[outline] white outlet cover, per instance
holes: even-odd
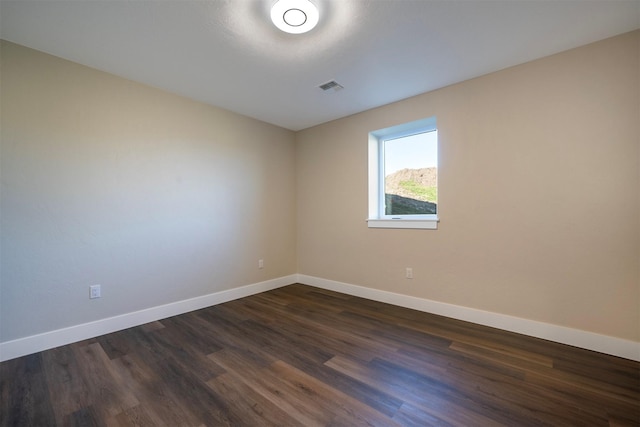
[[[100,285],[93,285],[91,286],[90,287],[90,299],[100,298],[101,296],[101,289]]]

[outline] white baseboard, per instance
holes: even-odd
[[[543,339],[599,352],[632,360],[640,361],[640,343],[632,341],[527,319],[424,299],[335,281],[299,274],[297,282],[320,288],[408,308],[470,322]]]
[[[613,337],[541,322],[460,306],[329,280],[305,275],[295,274],[258,283],[218,292],[194,298],[87,323],[14,340],[0,343],[0,362],[45,350],[136,326],[241,298],[296,283],[301,283],[329,290],[457,319],[544,339],[633,360],[640,361],[640,343]]]
[[[60,346],[110,333],[177,315],[200,309],[296,283],[298,275],[291,275],[214,293],[198,297],[167,304],[74,326],[0,343],[0,362]]]

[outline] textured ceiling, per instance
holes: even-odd
[[[285,34],[270,23],[269,13],[272,0],[71,0],[0,0],[0,35],[4,39],[82,64],[294,130],[302,129],[595,41],[640,28],[640,0],[313,0],[320,9],[321,21],[313,31],[302,35]],[[317,86],[333,79],[344,86],[344,90],[323,92]]]

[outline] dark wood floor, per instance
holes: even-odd
[[[0,426],[226,426],[427,426],[431,425],[478,426],[640,426],[640,363],[301,285],[291,286],[2,363],[0,367]]]

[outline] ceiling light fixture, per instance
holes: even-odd
[[[301,34],[309,31],[317,25],[319,18],[318,8],[310,0],[279,0],[272,6],[271,13],[271,18],[275,26],[285,32],[295,34]]]

